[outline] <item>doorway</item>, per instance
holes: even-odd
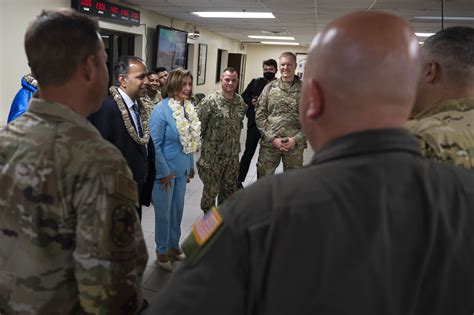
[[[243,81],[245,77],[246,58],[246,54],[234,53],[229,53],[228,56],[228,66],[234,68],[239,74],[239,78],[238,85],[236,89],[236,93],[240,94],[243,92],[244,84],[243,86]]]
[[[109,87],[117,83],[114,77],[113,70],[113,65],[120,57],[129,55],[133,56],[135,53],[135,36],[136,35],[107,30],[101,30],[100,33],[102,39],[104,43],[105,49],[108,56],[107,62],[107,66],[109,73]]]

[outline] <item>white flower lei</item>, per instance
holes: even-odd
[[[183,147],[183,152],[187,154],[195,152],[199,150],[201,146],[201,124],[200,122],[193,104],[188,100],[184,100],[184,107],[189,118],[189,121],[185,116],[182,104],[173,98],[169,98],[169,106],[172,110],[173,114],[172,115],[176,122],[176,126],[180,137],[180,141]]]

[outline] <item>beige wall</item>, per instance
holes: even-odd
[[[0,60],[0,126],[6,124],[9,109],[14,96],[20,87],[21,77],[29,71],[23,45],[24,36],[28,23],[43,9],[47,9],[59,7],[70,7],[70,0],[20,0],[10,1],[0,0],[0,19],[1,23],[0,50],[2,53]]]
[[[238,52],[238,42],[200,28],[201,37],[197,40],[189,41],[190,43],[194,43],[194,60],[192,69],[194,78],[194,84],[193,93],[201,93],[208,94],[220,88],[220,84],[215,82],[217,67],[217,55],[218,49],[226,50],[230,53],[234,53]],[[196,84],[197,74],[197,68],[199,43],[207,44],[207,56],[206,75],[205,84],[197,86]]]
[[[0,126],[5,126],[12,99],[20,87],[20,81],[22,76],[29,71],[23,45],[24,36],[28,23],[43,9],[70,7],[71,0],[0,0],[0,102]],[[167,17],[137,8],[141,13],[141,26],[129,26],[103,21],[99,22],[100,28],[135,34],[136,38],[135,45],[135,54],[143,58],[150,67],[153,47],[154,30],[158,24],[183,30],[189,31],[189,25],[182,21],[173,20]],[[195,79],[197,74],[197,52],[199,43],[208,44],[208,51],[206,75],[206,83],[197,87],[194,81],[194,92],[208,94],[220,86],[215,81],[217,48],[228,50],[230,52],[238,52],[238,42],[200,28],[201,38],[190,42],[194,50],[191,54],[194,58],[193,74]],[[111,0],[114,2],[128,6],[130,5]]]
[[[17,0],[13,1],[0,0],[0,97],[0,126],[5,125],[12,99],[20,87],[20,81],[22,76],[29,71],[23,45],[23,39],[28,23],[43,9],[63,7],[70,7],[70,0]],[[191,50],[189,54],[191,59],[189,65],[194,77],[194,93],[201,93],[208,94],[219,88],[219,83],[215,83],[216,70],[217,50],[222,49],[230,53],[241,53],[246,54],[246,67],[244,83],[244,88],[254,78],[262,75],[261,65],[264,59],[273,58],[277,60],[280,54],[285,51],[291,51],[297,53],[307,53],[307,47],[281,46],[254,44],[245,44],[244,51],[240,49],[239,42],[219,35],[205,29],[199,28],[202,37],[196,40],[189,40]],[[129,26],[103,21],[99,22],[100,28],[135,34],[136,36],[135,54],[143,58],[150,67],[152,57],[154,33],[157,24],[187,31],[194,27],[182,21],[173,20],[167,17],[137,8],[141,13],[141,26]],[[205,85],[196,86],[199,43],[207,44],[208,48]],[[111,0],[117,3],[130,6],[119,1]]]
[[[278,58],[281,54],[281,53],[289,51],[295,53],[307,53],[308,49],[307,47],[291,46],[267,45],[257,44],[246,44],[246,49],[245,49],[247,56],[246,68],[244,84],[245,88],[253,78],[260,77],[262,76],[262,64],[263,60],[271,58],[275,59],[278,64]],[[279,77],[279,73],[277,73],[277,77]]]

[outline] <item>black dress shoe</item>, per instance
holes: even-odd
[[[237,188],[240,189],[244,189],[244,188],[242,184],[242,182],[237,182]]]
[[[146,309],[149,305],[148,301],[144,298],[142,299],[142,303],[138,311],[138,315],[139,314]]]

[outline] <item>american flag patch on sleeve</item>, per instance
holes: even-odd
[[[196,241],[198,245],[202,245],[208,241],[209,239],[220,226],[222,223],[222,218],[215,207],[214,207],[204,215],[202,219],[201,219],[193,225],[193,234]]]

